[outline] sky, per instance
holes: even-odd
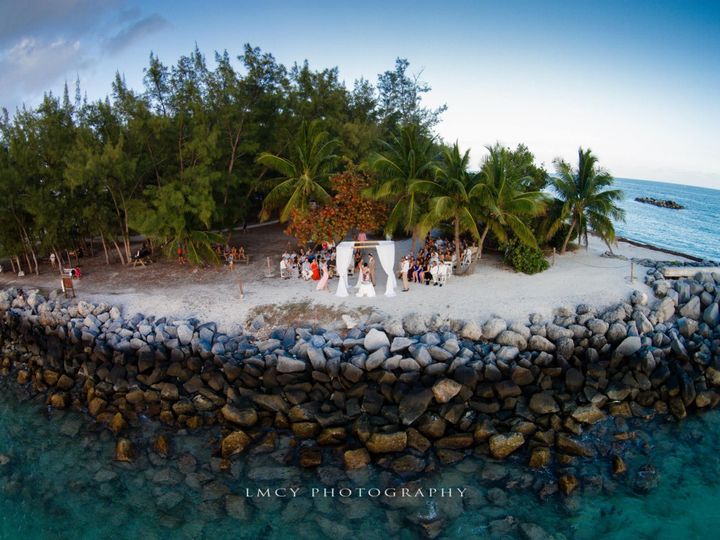
[[[578,147],[591,147],[603,166],[618,177],[656,180],[720,188],[720,1],[687,0],[461,1],[291,1],[91,0],[0,0],[0,107],[36,106],[45,91],[61,92],[66,80],[72,89],[77,77],[90,100],[108,95],[115,71],[121,72],[130,86],[141,91],[143,71],[152,50],[168,65],[197,46],[210,59],[225,48],[235,58],[246,42],[270,52],[286,66],[307,59],[313,69],[338,66],[348,88],[360,76],[375,82],[378,74],[392,68],[396,57],[408,58],[411,71],[432,87],[424,102],[429,106],[448,105],[438,130],[443,139],[469,149],[476,167],[485,154],[485,146],[499,142],[512,146],[523,142],[550,171],[556,157],[575,161]]]

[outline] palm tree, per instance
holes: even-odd
[[[321,130],[317,121],[303,123],[291,148],[289,157],[283,157],[264,152],[258,156],[257,162],[280,173],[279,182],[264,199],[260,217],[264,220],[268,219],[273,210],[282,207],[279,220],[285,223],[293,209],[306,211],[312,198],[321,203],[327,201],[330,197],[323,185],[332,171],[338,157],[333,153],[340,142],[334,139],[330,140],[327,132]]]
[[[551,229],[550,234],[554,234],[561,225],[569,219],[570,225],[562,246],[561,253],[565,253],[567,246],[576,230],[579,238],[584,236],[586,247],[588,242],[588,226],[603,239],[608,246],[615,240],[615,232],[613,220],[624,220],[624,211],[615,204],[624,197],[621,189],[610,189],[614,181],[613,177],[604,169],[597,167],[597,158],[590,149],[584,150],[580,147],[578,151],[578,167],[574,171],[570,164],[558,158],[554,161],[557,175],[552,181],[553,186],[563,204],[560,221]]]
[[[455,242],[456,258],[459,270],[461,260],[460,237],[461,232],[469,232],[478,240],[480,236],[474,214],[477,206],[470,195],[470,191],[477,182],[479,175],[468,172],[469,162],[469,151],[461,154],[457,141],[452,148],[445,149],[442,155],[442,162],[436,169],[436,176],[434,181],[419,181],[412,187],[419,191],[424,191],[431,195],[428,204],[428,212],[420,222],[420,232],[424,234],[437,224],[448,220],[452,220]]]
[[[374,199],[389,201],[393,207],[386,223],[385,232],[389,235],[399,228],[407,233],[412,234],[412,250],[415,251],[416,243],[420,233],[419,224],[425,212],[426,195],[421,188],[423,183],[433,178],[436,165],[436,150],[433,138],[425,136],[417,126],[409,125],[404,127],[388,141],[383,142],[384,151],[371,157],[370,166],[378,173],[380,182],[367,193]]]
[[[493,147],[486,147],[489,153],[482,166],[479,181],[470,189],[469,197],[477,200],[480,206],[479,220],[485,225],[479,241],[478,259],[482,256],[483,245],[488,233],[492,231],[495,237],[501,242],[507,242],[509,233],[528,246],[538,247],[533,231],[522,219],[539,215],[545,211],[547,196],[539,191],[525,191],[524,186],[528,185],[527,179],[516,177],[509,161],[507,149],[497,144]]]

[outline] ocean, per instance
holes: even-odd
[[[720,227],[717,222],[720,215],[720,190],[646,180],[616,178],[617,186],[625,192],[625,198],[620,206],[626,210],[626,222],[615,224],[618,235],[630,239],[698,257],[720,261]],[[668,209],[635,201],[635,197],[649,197],[657,199],[671,199],[686,207],[681,210]]]
[[[551,472],[528,469],[526,453],[501,462],[474,455],[458,463],[438,467],[410,485],[413,489],[462,488],[464,496],[386,500],[364,496],[311,497],[312,487],[384,488],[392,482],[388,471],[374,465],[349,475],[332,463],[312,471],[282,463],[288,441],[279,441],[277,451],[269,454],[250,454],[234,461],[231,470],[222,471],[208,441],[218,436],[219,429],[170,433],[174,455],[166,461],[150,451],[152,436],[167,429],[150,421],[132,435],[140,454],[132,465],[113,462],[114,436],[77,413],[48,410],[40,397],[30,399],[11,384],[0,382],[0,539],[214,539],[374,539],[380,537],[404,539],[554,538],[560,540],[713,538],[720,526],[720,515],[716,510],[720,479],[720,410],[695,415],[680,423],[608,419],[583,436],[603,449],[595,459],[578,459],[572,468],[582,484],[569,498],[555,493],[542,497],[543,486],[557,485]],[[303,488],[297,497],[247,497],[247,490],[291,486]],[[613,476],[610,457],[621,453],[629,469],[624,476]],[[620,426],[633,437],[608,443],[606,431]]]

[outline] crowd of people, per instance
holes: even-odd
[[[454,240],[448,240],[440,238],[434,238],[428,235],[425,240],[423,247],[414,255],[409,255],[401,258],[400,276],[403,282],[403,293],[408,291],[411,283],[437,286],[442,287],[458,265]],[[468,264],[472,256],[471,246],[465,240],[461,239],[462,264]]]
[[[296,250],[291,250],[290,244],[281,257],[280,266],[280,276],[284,279],[302,279],[306,281],[317,281],[316,290],[326,290],[330,292],[328,284],[329,280],[337,275],[336,264],[336,250],[333,242],[324,242],[312,249],[308,249],[301,247]]]
[[[421,284],[442,287],[458,266],[454,240],[430,237],[429,234],[419,252],[401,257],[398,277],[402,279],[402,290],[407,292],[412,284]],[[310,249],[300,247],[293,249],[288,245],[280,260],[280,278],[285,279],[298,279],[317,282],[316,290],[329,290],[328,281],[338,276],[336,264],[336,246],[331,242],[325,242]],[[376,275],[377,261],[371,249],[354,249],[352,266],[348,269],[348,276],[357,275],[356,285],[358,296],[375,296]],[[461,239],[462,265],[468,265],[472,257],[472,248],[466,240]]]

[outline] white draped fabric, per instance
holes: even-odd
[[[393,241],[377,241],[375,246],[381,265],[387,276],[385,296],[392,297],[397,296],[395,291],[397,284],[393,269],[395,261],[395,246]],[[336,258],[336,262],[339,279],[336,295],[340,297],[348,297],[348,283],[347,274],[349,265],[354,263],[353,258],[354,242],[342,242],[337,245]],[[358,272],[358,282],[355,288],[359,287],[361,278],[361,272]]]
[[[395,252],[395,246],[393,241],[385,241],[383,242],[379,242],[376,248],[381,265],[387,276],[387,280],[385,296],[391,297],[396,296],[395,289],[397,284],[394,272]]]
[[[347,277],[348,269],[352,259],[353,253],[353,243],[343,242],[336,247],[336,267],[339,277],[339,281],[336,295],[340,297],[348,297],[347,285],[348,287]]]

